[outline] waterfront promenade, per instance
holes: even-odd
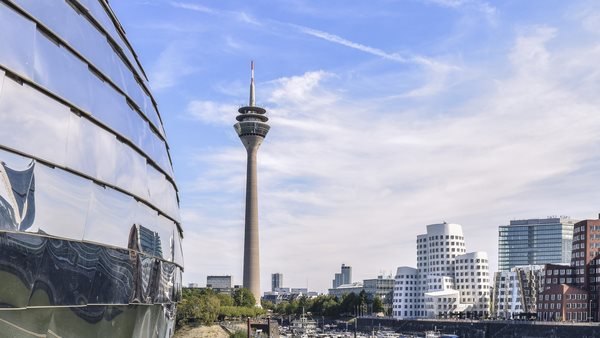
[[[546,338],[572,337],[585,338],[600,337],[600,323],[543,322],[537,321],[499,321],[445,320],[422,319],[416,320],[397,320],[389,318],[376,318],[362,317],[357,320],[357,330],[368,332],[376,330],[380,327],[392,328],[396,331],[408,334],[429,331],[436,331],[447,334],[455,334],[462,338],[502,338],[513,337]]]

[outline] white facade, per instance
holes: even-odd
[[[423,294],[418,276],[418,270],[411,267],[399,267],[396,272],[393,299],[393,308],[392,312],[395,317],[406,318],[417,317],[423,309],[423,304],[420,302]]]
[[[538,296],[542,289],[545,267],[544,265],[515,266],[509,271],[500,271],[495,273],[491,309],[491,313],[493,317],[505,319],[515,318],[522,313],[536,313]]]
[[[483,252],[473,252],[462,255],[456,257],[455,268],[455,281],[457,290],[460,291],[460,302],[464,304],[472,305],[467,310],[482,315],[489,312],[490,296],[490,279],[487,253]]]
[[[403,267],[398,268],[395,284],[393,306],[393,317],[400,319],[405,318],[434,317],[455,312],[476,311],[478,315],[485,315],[488,311],[490,285],[487,254],[483,252],[466,253],[465,243],[461,225],[443,223],[427,225],[427,234],[417,235],[417,268]]]

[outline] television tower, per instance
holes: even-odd
[[[238,109],[239,114],[236,118],[237,122],[234,127],[247,151],[246,205],[245,214],[244,261],[243,274],[243,287],[247,288],[251,291],[255,298],[257,306],[260,306],[260,278],[259,255],[258,210],[257,185],[257,170],[256,165],[258,149],[271,127],[266,123],[269,119],[265,116],[266,110],[263,108],[255,106],[254,65],[253,60],[251,63],[251,76],[249,105]]]

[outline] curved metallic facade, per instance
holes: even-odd
[[[0,0],[0,337],[165,337],[173,334],[175,305],[180,296],[183,261],[178,196],[164,130],[143,70],[106,0]]]

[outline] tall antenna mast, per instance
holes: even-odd
[[[254,61],[251,61],[251,75],[250,92],[249,105],[250,107],[254,107],[255,105],[255,94],[254,75]]]

